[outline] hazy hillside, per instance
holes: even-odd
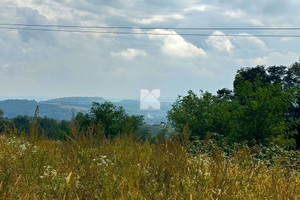
[[[39,115],[43,117],[45,116],[59,120],[67,119],[71,119],[72,113],[72,109],[65,109],[59,106],[60,105],[50,104],[40,103],[36,101],[32,100],[3,100],[5,101],[0,101],[0,109],[4,111],[4,116],[10,118],[20,115],[22,115],[33,116],[36,106],[39,105]]]
[[[119,102],[114,102],[116,105],[124,107],[125,111],[132,115],[133,114],[143,115],[145,116],[145,120],[146,122],[151,124],[155,123],[166,122],[166,115],[167,111],[171,109],[171,102],[161,102],[161,109],[159,110],[140,110],[140,102],[136,100],[123,100]]]
[[[38,102],[33,100],[19,100],[13,99],[0,101],[0,109],[4,111],[4,116],[10,118],[21,115],[33,116],[36,106],[40,105],[39,114],[42,117],[47,116],[45,117],[53,118],[59,120],[70,120],[73,113],[75,114],[79,112],[88,113],[93,101],[101,103],[105,101],[105,99],[100,97],[65,97],[63,98],[59,98],[43,101]],[[151,110],[147,111],[139,109],[139,101],[135,100],[124,100],[117,102],[113,103],[118,106],[123,106],[126,111],[130,114],[139,115],[145,115],[145,122],[151,124],[158,123],[166,121],[166,113],[171,107],[171,102],[161,102],[161,110]]]
[[[45,101],[40,102],[46,104],[56,104],[61,105],[74,106],[83,107],[87,107],[89,108],[92,104],[92,102],[103,102],[106,100],[101,97],[63,97],[61,98],[57,98]]]

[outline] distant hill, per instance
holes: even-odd
[[[32,100],[23,100],[11,99],[0,101],[0,109],[4,111],[4,116],[10,118],[15,117],[21,115],[33,116],[36,106],[39,105],[39,115],[42,117],[47,117],[59,120],[71,120],[73,112],[76,116],[77,112],[88,113],[93,101],[94,102],[103,103],[106,99],[99,97],[63,97],[39,102]],[[145,122],[151,124],[156,124],[162,122],[166,122],[166,113],[171,107],[171,102],[161,102],[161,110],[139,110],[140,102],[136,100],[122,100],[118,102],[113,102],[116,106],[121,106],[125,109],[128,114],[133,115],[145,115]]]
[[[71,106],[86,107],[90,108],[93,102],[98,102],[100,103],[105,101],[105,99],[101,97],[64,97],[62,98],[57,98],[45,101],[41,101],[41,103],[46,104],[53,104],[64,105]]]
[[[10,118],[15,117],[19,115],[22,115],[33,116],[36,106],[39,105],[39,116],[43,117],[47,117],[59,120],[69,120],[71,119],[73,110],[71,109],[64,109],[57,105],[40,103],[36,101],[32,100],[3,100],[5,101],[0,101],[0,109],[4,111],[4,117],[6,117]]]

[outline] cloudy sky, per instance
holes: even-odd
[[[0,23],[14,23],[91,26],[127,26],[139,28],[144,27],[157,27],[153,30],[143,30],[135,29],[129,31],[150,33],[169,34],[173,35],[126,35],[86,33],[48,32],[0,29],[0,96],[39,96],[50,97],[73,96],[94,96],[128,98],[138,98],[140,88],[161,88],[162,98],[173,98],[180,94],[184,95],[190,88],[196,92],[200,89],[214,93],[219,89],[224,87],[231,88],[236,70],[242,67],[249,67],[259,65],[289,65],[300,59],[300,38],[281,38],[192,36],[180,35],[192,31],[173,29],[166,30],[161,28],[196,27],[299,27],[300,15],[300,1],[293,0],[257,1],[230,0],[226,1],[216,0],[113,0],[0,0]],[[207,30],[196,33],[224,35],[229,34],[249,35],[258,34],[296,34],[300,35],[300,31],[246,31]]]

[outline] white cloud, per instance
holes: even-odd
[[[201,12],[214,10],[215,8],[214,6],[208,5],[197,5],[199,6],[195,6],[189,7],[184,9],[184,12],[190,12],[197,11]]]
[[[223,15],[228,16],[232,18],[240,18],[244,16],[246,14],[241,10],[237,10],[235,11],[227,11],[223,13],[225,14]]]
[[[125,17],[127,17],[126,13],[124,13],[124,10],[114,8],[109,6],[105,6],[104,9],[107,13],[109,17],[110,16]]]
[[[300,50],[297,38],[233,37],[226,36],[216,37],[202,37],[182,36],[174,31],[158,30],[152,32],[157,33],[170,33],[175,35],[148,36],[143,34],[129,35],[68,33],[6,30],[0,29],[0,84],[11,86],[0,89],[1,95],[23,95],[38,94],[50,96],[59,95],[134,96],[139,87],[152,88],[163,88],[169,95],[176,95],[189,89],[198,90],[200,84],[202,89],[213,91],[222,87],[231,87],[233,78],[237,68],[259,64],[281,64],[288,65],[298,60]],[[298,9],[300,2],[289,2],[271,4],[267,2],[254,3],[250,1],[219,1],[197,0],[176,1],[172,0],[158,1],[135,0],[95,1],[80,0],[76,1],[68,0],[1,0],[0,5],[0,19],[4,19],[8,23],[22,23],[99,26],[128,26],[145,27],[149,26],[190,27],[257,27],[261,26],[272,27],[280,25],[286,27],[295,27],[300,19],[300,15]],[[149,30],[100,29],[103,31],[131,31],[135,33],[149,32]],[[254,34],[254,31],[227,31],[226,34]],[[182,30],[178,33],[211,33],[206,31]],[[275,34],[275,31],[260,31],[259,34]],[[178,79],[187,80],[182,84],[178,84]],[[154,75],[149,80],[149,73]],[[45,91],[45,85],[49,86]]]
[[[161,35],[148,35],[149,38],[153,40],[159,40],[163,42],[161,48],[162,52],[167,55],[172,56],[184,57],[188,57],[205,56],[206,52],[202,49],[197,47],[191,43],[188,42],[181,36],[174,31],[172,30],[168,30],[156,29],[152,31],[149,31],[149,33],[156,34],[163,34]],[[171,34],[172,35],[167,35],[167,34]]]
[[[54,21],[55,21],[59,18],[68,19],[72,19],[72,14],[70,13],[68,9],[61,4],[54,1],[45,0],[45,1],[43,4],[33,1],[26,2],[21,0],[17,0],[19,1],[16,1],[16,6],[19,8],[30,8],[34,10],[37,10],[39,14],[47,18],[47,20]]]
[[[118,57],[128,60],[132,60],[137,57],[140,56],[140,57],[144,57],[148,54],[143,50],[136,49],[130,48],[127,49],[120,52],[112,52],[110,53],[112,57]]]
[[[224,33],[220,31],[215,31],[214,30],[213,35],[219,35],[217,36],[209,36],[207,40],[206,41],[207,44],[220,51],[224,51],[231,52],[231,50],[235,47],[230,40],[226,37]],[[222,36],[223,35],[225,36]]]
[[[280,42],[295,42],[300,38],[290,37],[282,37],[284,38],[280,38]]]
[[[236,46],[239,46],[241,48],[254,48],[262,50],[269,50],[265,43],[265,42],[258,38],[250,34],[246,33],[239,33],[238,35],[242,36],[240,37],[234,37],[232,40]]]
[[[106,17],[95,12],[91,12],[85,9],[92,5],[85,1],[80,1],[76,2],[81,6],[76,7],[68,2],[62,2],[50,0],[43,0],[43,4],[38,0],[32,0],[28,1],[18,0],[14,2],[16,8],[29,8],[38,12],[42,16],[52,23],[58,22],[59,20],[78,21],[82,25],[89,23],[97,24],[98,25],[102,25],[101,21]],[[116,11],[112,8],[106,6],[102,6],[108,14],[112,16],[116,15],[119,16],[123,16],[121,11]]]
[[[270,50],[267,46],[264,41],[248,33],[237,33],[238,36],[233,37],[225,36],[227,35],[220,31],[216,31],[211,35],[219,35],[217,36],[209,36],[206,42],[208,45],[221,52],[227,52],[236,54],[231,56],[244,56],[245,54],[252,55],[260,55],[269,51]],[[241,54],[242,50],[244,53]]]
[[[293,52],[279,53],[281,52],[273,52],[271,53],[270,53],[265,56],[248,59],[239,59],[239,63],[243,66],[247,66],[252,67],[259,65],[264,65],[268,66],[277,65],[283,65],[288,66],[295,62],[299,59],[299,55]]]
[[[251,23],[252,25],[259,26],[263,26],[264,25],[260,20],[256,19],[251,19],[247,20],[244,21]]]
[[[138,24],[150,24],[160,22],[165,22],[165,21],[177,19],[177,20],[182,19],[184,19],[184,16],[180,14],[171,14],[169,15],[154,15],[149,18],[141,19],[134,19],[133,21]]]

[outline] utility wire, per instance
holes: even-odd
[[[120,31],[106,31],[86,30],[57,29],[49,28],[38,28],[22,27],[4,26],[0,26],[0,29],[15,30],[33,31],[52,32],[58,32],[79,33],[86,33],[103,34],[107,34],[128,35],[146,35],[167,36],[174,36],[178,35],[187,36],[204,36],[223,37],[282,37],[299,38],[300,34],[248,34],[217,34],[197,33],[162,33],[144,32],[140,32]]]
[[[59,28],[79,28],[100,29],[146,29],[144,30],[151,29],[163,29],[184,30],[254,30],[252,31],[261,30],[270,30],[287,31],[287,30],[291,31],[300,30],[300,27],[145,27],[125,26],[92,26],[72,25],[55,25],[47,24],[49,25],[43,24],[34,24],[14,23],[0,23],[0,26],[17,26],[28,27]]]

